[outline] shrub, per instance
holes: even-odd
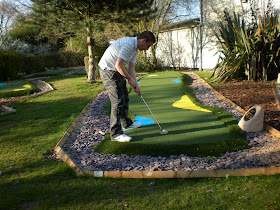
[[[56,67],[61,66],[60,57],[60,53],[58,52],[53,52],[55,53],[42,54],[37,57],[42,60],[42,64],[44,64],[44,67],[49,68],[47,69],[58,68]]]
[[[22,41],[18,39],[14,39],[9,36],[0,36],[0,49],[14,51],[19,52],[23,54],[43,54],[48,53],[52,51],[52,46],[48,43],[44,43],[37,45],[33,45],[26,42]]]
[[[18,76],[17,75],[21,72],[22,61],[23,62],[21,54],[17,52],[4,50],[0,50],[0,81],[3,81],[9,79],[7,78],[14,79]]]
[[[97,63],[99,62],[104,53],[108,46],[106,45],[107,46],[102,46],[96,45],[94,46],[95,54],[95,59]]]
[[[87,42],[86,44],[85,38],[81,37],[71,37],[64,41],[63,45],[64,47],[59,51],[70,51],[83,54],[83,56],[86,56],[88,51]]]
[[[146,57],[146,56],[141,53],[139,53],[137,59],[135,66],[135,67],[136,72],[151,72],[155,71],[155,65],[152,63],[151,63],[150,59]]]
[[[256,27],[252,27],[245,24],[245,19],[235,14],[232,18],[226,11],[225,14],[225,24],[220,21],[218,30],[216,36],[222,47],[220,61],[214,68],[214,72],[211,78],[212,82],[221,81],[229,81],[233,79],[243,79],[247,78],[253,81],[262,80],[264,81],[276,79],[279,72],[280,50],[280,25],[279,27],[280,20],[273,16],[264,18],[258,20],[258,24]]]
[[[75,66],[79,66],[83,65],[83,55],[80,53],[75,52],[71,51],[61,51],[60,54],[60,66],[66,67]]]
[[[23,63],[21,73],[26,74],[32,74],[38,72],[44,71],[45,69],[45,63],[42,57],[37,55],[29,54],[25,54],[21,57],[23,57]]]
[[[66,67],[75,66],[79,66],[84,64],[84,60],[83,59],[87,54],[87,46],[86,41],[80,38],[81,37],[77,38],[70,37],[69,39],[65,41],[65,45],[60,51],[60,62],[61,66]]]

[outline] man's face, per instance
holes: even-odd
[[[147,50],[148,50],[150,46],[151,46],[155,43],[151,42],[147,42],[146,39],[141,39],[139,45],[138,44],[138,48],[140,51]]]

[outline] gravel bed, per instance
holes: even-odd
[[[133,156],[108,154],[104,155],[96,152],[91,148],[105,138],[104,135],[109,131],[109,117],[105,115],[105,107],[109,100],[105,90],[98,95],[96,99],[89,104],[88,110],[84,113],[76,127],[64,145],[63,150],[71,156],[73,160],[79,167],[85,171],[166,171],[170,170],[175,171],[198,170],[227,169],[253,168],[262,167],[280,166],[280,148],[279,139],[265,131],[257,133],[246,133],[247,141],[251,148],[235,152],[227,153],[221,157],[216,158],[212,157],[190,157],[185,154],[178,156],[162,157],[140,156]],[[194,79],[191,87],[196,87],[195,94],[202,104],[213,106],[218,106],[230,113],[234,117],[240,120],[243,114],[236,110],[228,103],[223,100],[215,93],[195,74],[187,73]]]

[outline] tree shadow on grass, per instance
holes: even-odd
[[[53,208],[64,209],[107,209],[132,207],[136,209],[146,208],[151,209],[157,209],[164,206],[168,208],[174,208],[174,202],[176,202],[176,207],[187,208],[215,208],[240,207],[242,202],[244,206],[251,205],[262,205],[256,195],[260,189],[265,192],[266,200],[265,205],[268,205],[267,201],[272,201],[277,200],[277,189],[280,188],[276,185],[279,175],[267,177],[262,176],[229,178],[227,179],[220,178],[172,179],[121,179],[85,177],[76,177],[72,169],[61,163],[53,162],[46,162],[38,161],[32,166],[27,165],[23,168],[33,167],[32,171],[42,171],[35,176],[30,173],[26,176],[22,176],[15,171],[13,176],[19,178],[0,184],[0,188],[1,196],[0,201],[2,209],[20,209],[24,207],[34,205],[39,209],[49,209]],[[218,197],[228,197],[225,201],[218,199],[217,202],[213,202],[213,196]],[[252,190],[236,190],[234,186],[238,187],[249,188]],[[229,188],[230,185],[230,190],[224,190],[225,186]],[[47,173],[50,164],[53,165]],[[211,193],[206,191],[211,188]],[[168,197],[171,202],[166,202]],[[257,187],[258,191],[252,189]],[[240,201],[237,205],[236,200]]]

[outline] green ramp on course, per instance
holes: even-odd
[[[132,137],[132,141],[127,143],[111,142],[109,136],[95,147],[96,151],[102,153],[138,155],[164,156],[185,154],[202,156],[207,155],[217,155],[217,151],[213,151],[218,148],[218,153],[222,153],[227,151],[230,131],[226,125],[216,116],[211,112],[192,110],[173,107],[173,103],[178,101],[182,98],[183,94],[180,88],[182,84],[172,81],[182,77],[179,72],[171,71],[151,74],[141,79],[139,84],[143,97],[155,116],[162,128],[167,130],[169,134],[163,135],[159,133],[161,131],[156,123],[126,132],[124,133]],[[130,91],[130,110],[134,115],[142,117],[152,118],[151,114],[140,97],[132,91]]]

